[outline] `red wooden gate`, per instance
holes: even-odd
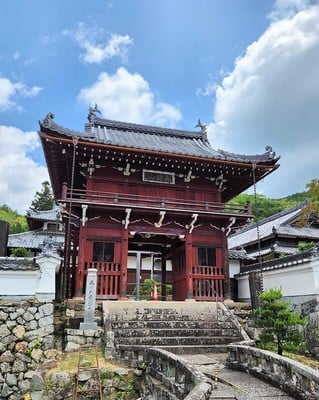
[[[87,270],[91,268],[97,269],[97,299],[118,299],[120,292],[120,264],[112,262],[84,262],[84,278],[86,283]],[[84,286],[83,284],[85,294],[85,283]]]
[[[218,299],[219,300],[223,300],[224,296],[224,275],[222,267],[210,266],[196,266],[192,268],[193,288],[193,293],[194,299],[206,301]]]

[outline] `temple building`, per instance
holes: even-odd
[[[99,118],[96,107],[89,110],[88,121],[83,132],[73,131],[55,123],[53,114],[49,113],[40,124],[40,135],[55,198],[59,206],[65,225],[64,266],[61,270],[64,297],[79,297],[84,296],[87,270],[96,267],[98,276],[97,299],[127,299],[130,294],[139,290],[145,273],[142,260],[148,258],[150,271],[162,284],[161,297],[166,298],[166,283],[171,283],[173,300],[209,300],[230,298],[231,291],[227,250],[227,237],[233,229],[246,223],[251,216],[249,203],[245,206],[228,203],[231,199],[256,183],[278,167],[278,158],[270,146],[264,154],[250,156],[230,153],[212,148],[208,140],[206,127],[198,121],[197,131],[170,129],[116,121]]]

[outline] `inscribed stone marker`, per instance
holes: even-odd
[[[97,274],[97,269],[90,268],[92,269],[88,269],[87,281],[86,285],[85,306],[84,322],[80,324],[80,329],[85,330],[93,330],[97,329],[97,325],[94,321],[95,308],[96,298]]]

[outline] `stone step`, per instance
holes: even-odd
[[[223,345],[175,345],[173,346],[165,345],[158,346],[156,347],[178,355],[187,354],[192,354],[223,353],[227,353],[228,343]],[[120,344],[117,347],[117,351],[123,355],[122,358],[125,359],[125,353],[131,354],[133,352],[139,353],[140,352],[144,352],[147,348],[154,347],[150,345],[140,346],[136,346]]]
[[[116,344],[122,344],[134,346],[152,346],[156,347],[163,346],[171,346],[194,345],[199,345],[203,346],[210,345],[222,345],[231,343],[240,340],[238,337],[230,336],[216,337],[194,336],[185,336],[175,337],[171,336],[169,337],[165,336],[161,337],[137,337],[115,338]]]
[[[233,336],[238,337],[238,331],[234,329],[184,329],[176,328],[148,329],[142,328],[136,329],[121,329],[117,330],[113,329],[114,334],[117,339],[123,338],[136,337],[178,337],[185,336],[183,337],[191,336],[195,337],[199,336],[210,337],[218,337]]]
[[[127,329],[159,329],[163,328],[170,329],[212,329],[227,328],[231,329],[234,328],[232,321],[217,321],[205,320],[207,321],[189,320],[185,321],[179,320],[174,320],[170,321],[164,320],[150,320],[146,321],[125,321],[111,322],[112,330]]]

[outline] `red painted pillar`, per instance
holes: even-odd
[[[161,294],[162,296],[162,300],[167,300],[166,280],[166,260],[162,254],[161,262],[162,280],[162,290]]]
[[[185,281],[186,289],[185,291],[186,295],[186,299],[192,299],[194,298],[193,293],[193,288],[192,269],[193,265],[192,258],[192,234],[188,233],[186,234],[185,243],[185,254],[186,268],[185,275],[186,273]]]
[[[121,251],[120,282],[120,295],[119,300],[127,300],[127,275],[128,253],[128,230],[123,228],[122,232],[121,247]]]
[[[227,238],[225,234],[222,234],[222,250],[223,248],[222,255],[223,259],[224,279],[224,299],[226,300],[230,300],[231,298],[231,292],[230,281],[229,268],[228,249]]]

